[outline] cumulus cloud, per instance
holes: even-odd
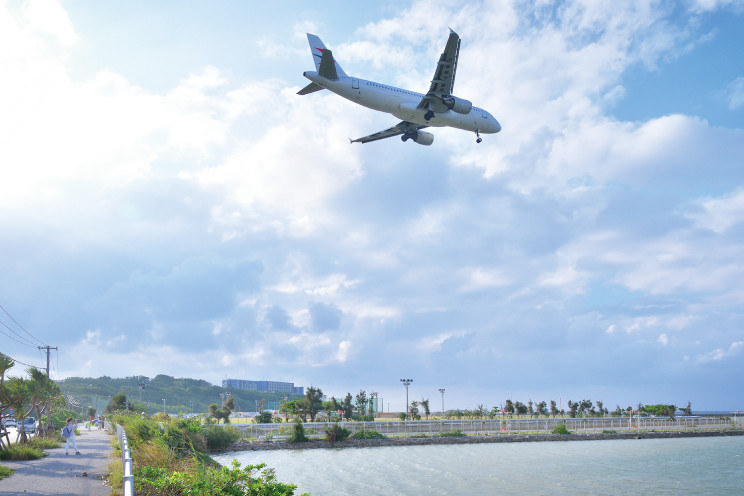
[[[297,97],[303,78],[288,81],[259,71],[243,79],[217,62],[172,75],[173,84],[159,92],[104,66],[82,76],[68,68],[78,46],[91,43],[59,5],[42,13],[35,2],[18,11],[0,8],[0,56],[9,77],[0,78],[0,113],[0,164],[14,164],[0,183],[1,226],[8,234],[2,248],[6,263],[0,288],[14,288],[13,300],[46,308],[35,323],[43,329],[65,321],[91,360],[65,369],[72,375],[132,375],[127,364],[139,363],[138,373],[205,377],[217,383],[222,374],[263,374],[268,365],[282,379],[317,384],[336,396],[369,385],[382,393],[400,378],[417,373],[415,387],[480,378],[474,388],[484,394],[500,379],[499,387],[559,389],[576,381],[579,367],[616,388],[620,370],[633,372],[638,364],[658,363],[660,375],[674,370],[685,355],[700,363],[723,362],[741,352],[741,224],[744,201],[741,184],[742,130],[711,126],[704,118],[677,113],[629,122],[614,117],[613,108],[633,96],[623,80],[632,70],[661,71],[668,59],[688,55],[702,40],[694,16],[737,6],[728,2],[690,2],[686,14],[675,16],[668,4],[652,2],[609,4],[576,1],[558,4],[509,2],[451,3],[412,2],[386,17],[339,32],[334,52],[347,71],[422,91],[428,85],[450,24],[463,38],[455,93],[491,111],[505,127],[476,147],[467,133],[437,128],[433,147],[404,146],[395,140],[360,146],[344,141],[394,125],[390,117],[363,109],[326,92]],[[324,24],[307,18],[290,25],[291,42],[263,55],[310,62],[304,34]],[[731,109],[738,108],[736,79],[729,88]],[[521,370],[516,379],[496,377],[504,370]],[[263,38],[251,42],[265,48],[271,43]]]

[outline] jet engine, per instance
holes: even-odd
[[[418,131],[416,132],[404,134],[401,136],[401,140],[405,142],[410,139],[419,144],[426,146],[428,146],[432,144],[434,140],[434,135],[430,133],[422,131]]]
[[[443,104],[449,109],[457,113],[462,114],[468,114],[472,109],[473,105],[470,101],[453,96],[442,99]]]

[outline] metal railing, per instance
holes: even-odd
[[[122,426],[118,424],[116,426],[117,435],[121,451],[123,474],[123,496],[134,496],[134,477],[132,474],[132,464],[131,451],[129,447],[126,433]]]
[[[350,430],[352,434],[362,430],[373,430],[388,436],[436,435],[445,432],[460,431],[466,434],[477,435],[549,434],[559,424],[565,423],[568,430],[575,433],[630,432],[694,432],[714,430],[741,429],[740,425],[725,417],[668,418],[656,417],[610,417],[588,418],[558,418],[507,418],[398,421],[350,422],[338,422],[341,426]],[[244,438],[269,439],[284,439],[292,433],[292,423],[273,423],[271,424],[230,424],[241,430]],[[332,424],[326,422],[304,422],[304,426],[307,437],[324,437],[324,429]]]

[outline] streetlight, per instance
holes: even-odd
[[[412,379],[400,379],[401,383],[402,382],[406,389],[406,414],[408,417],[409,413],[408,392],[409,386],[413,381]]]
[[[442,413],[443,419],[445,415],[444,402],[444,396],[445,390],[444,388],[440,388],[437,390],[441,393],[442,397]]]

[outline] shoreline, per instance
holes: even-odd
[[[394,437],[382,439],[346,440],[332,444],[324,440],[313,439],[304,443],[291,443],[283,441],[240,441],[224,449],[212,452],[212,454],[245,451],[320,449],[356,448],[391,446],[409,446],[451,444],[511,443],[518,442],[563,442],[568,441],[625,440],[679,438],[744,436],[744,430],[738,429],[725,430],[697,431],[692,432],[676,431],[652,431],[619,433],[561,434],[519,434],[475,435],[459,437],[424,436]]]

